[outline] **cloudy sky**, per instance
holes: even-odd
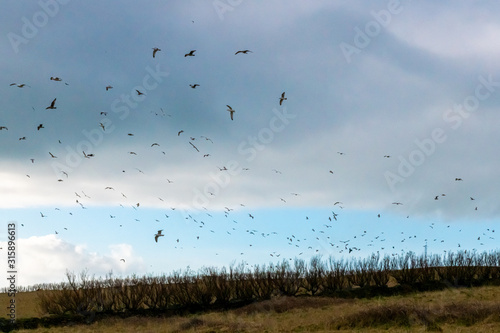
[[[1,3],[0,7],[1,58],[0,159],[1,274],[6,274],[7,223],[16,223],[18,283],[22,285],[63,281],[66,270],[100,275],[161,274],[188,267],[221,266],[242,262],[252,265],[313,256],[364,257],[378,251],[383,254],[427,251],[440,254],[463,249],[485,251],[498,250],[495,229],[499,229],[500,159],[497,152],[500,97],[500,26],[498,2],[415,1],[249,1],[239,0],[82,2],[62,0]],[[154,234],[162,228],[164,236],[155,241]],[[54,109],[47,109],[55,98]],[[234,110],[232,119],[227,104]]]

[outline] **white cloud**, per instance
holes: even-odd
[[[41,283],[49,283],[66,281],[65,275],[67,270],[78,274],[87,268],[90,275],[103,276],[111,271],[117,273],[126,275],[128,271],[139,271],[144,269],[143,259],[135,254],[131,245],[127,244],[112,244],[108,246],[110,253],[99,253],[89,250],[86,245],[77,245],[69,243],[61,239],[56,235],[48,235],[44,236],[35,236],[24,239],[20,238],[17,242],[17,285],[26,286]],[[0,242],[0,247],[7,249],[7,242]],[[125,258],[125,263],[119,260]]]

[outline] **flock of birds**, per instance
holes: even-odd
[[[250,237],[270,238],[275,242],[277,237],[282,236],[281,240],[300,251],[299,256],[305,253],[311,254],[334,250],[340,253],[350,253],[370,247],[377,251],[392,251],[393,255],[397,254],[398,247],[394,244],[386,244],[387,236],[384,231],[372,235],[365,230],[341,239],[332,232],[339,217],[338,210],[345,207],[342,202],[336,201],[332,205],[330,214],[314,221],[307,216],[303,216],[303,221],[311,227],[306,235],[297,236],[293,234],[281,235],[276,231],[242,227],[239,221],[230,218],[234,208],[225,207],[223,213],[225,218],[231,220],[231,226],[224,230],[229,236],[238,232],[245,233]],[[201,228],[206,228],[211,233],[216,233],[215,228],[209,226],[214,219],[212,214],[206,212],[206,218],[195,218],[189,214],[184,218]],[[84,202],[92,197],[78,189],[75,193],[75,202],[83,209],[88,209]],[[483,231],[476,240],[494,239],[494,229],[488,229]],[[408,235],[402,232],[398,243],[402,243],[417,239],[417,235]],[[165,236],[163,228],[152,234],[156,243]],[[56,110],[57,97],[53,99],[44,110]],[[236,109],[226,104],[230,119],[234,120]],[[199,153],[201,151],[194,143],[196,137],[190,137],[189,145]],[[24,83],[13,83],[9,86],[20,88],[29,88],[30,86]],[[82,156],[86,159],[94,158],[96,154],[82,151]],[[445,242],[443,235],[440,237],[425,239],[425,241]],[[283,91],[279,98],[279,105],[282,106],[287,99]],[[184,54],[184,58],[196,56],[196,50],[191,50]],[[156,58],[161,49],[154,46],[151,57]],[[248,223],[256,219],[256,214],[248,212]],[[272,257],[279,258],[282,254],[276,251],[268,253]],[[235,55],[253,53],[249,50],[238,50]],[[45,129],[44,124],[40,123],[36,127],[37,132]],[[50,81],[63,82],[60,77],[50,77]],[[113,186],[104,186],[104,191],[115,191]],[[48,151],[50,158],[57,159],[58,157],[55,153]],[[135,210],[139,209],[141,203],[137,202],[131,207]],[[188,85],[194,90],[201,85],[197,83]],[[104,132],[107,128],[101,121],[98,125]],[[220,172],[228,171],[227,166],[218,167]],[[69,179],[69,173],[63,170],[60,174]],[[212,139],[205,136],[201,136],[205,141],[213,143]],[[9,130],[6,125],[0,125],[0,131]],[[447,195],[439,194],[434,197],[435,201]],[[181,241],[177,237],[175,245],[181,248]],[[291,198],[299,197],[300,193],[290,193]],[[27,136],[19,136],[19,141],[27,141]],[[159,142],[153,142],[150,147],[160,147]],[[106,85],[104,89],[109,92],[114,86]],[[40,217],[45,219],[49,216],[40,211]],[[396,206],[402,206],[403,202],[391,202]],[[166,116],[165,112],[160,108],[161,112],[155,115]],[[282,174],[281,170],[271,169],[276,174]],[[280,197],[280,201],[286,204],[288,199]],[[428,228],[433,229],[437,226],[433,222]],[[137,95],[145,95],[142,91],[136,90]],[[179,130],[176,135],[180,137],[184,130]],[[100,112],[100,116],[107,116],[107,112]],[[337,152],[339,156],[345,156],[345,152]],[[202,157],[210,157],[210,153],[204,153]],[[109,219],[116,219],[116,215],[109,215]],[[135,151],[130,151],[129,155],[137,155]],[[128,195],[121,193],[122,198],[126,199]],[[63,182],[64,178],[58,178],[57,182]],[[31,163],[35,163],[35,158],[30,158]],[[460,178],[456,177],[455,181],[464,181]],[[200,240],[200,235],[196,235],[196,240]],[[249,243],[248,247],[253,247],[254,243]],[[390,158],[390,155],[384,155],[383,158]],[[175,182],[167,179],[168,184]],[[329,174],[334,174],[333,170],[329,170]],[[165,213],[165,218],[169,219],[169,215]],[[140,173],[145,173],[139,169],[135,168]],[[161,197],[157,197],[161,201],[165,201]],[[171,211],[175,211],[175,207],[171,207]],[[241,207],[247,207],[242,202]],[[381,218],[380,212],[376,218]],[[155,222],[161,222],[159,217]],[[126,262],[123,257],[120,262]],[[471,202],[476,198],[470,197]],[[135,136],[132,132],[128,136]],[[214,192],[208,194],[215,196]],[[244,256],[244,251],[239,254]],[[477,205],[473,209],[478,210]],[[391,239],[392,243],[397,240]],[[242,170],[249,170],[247,167]],[[125,208],[124,204],[119,205]],[[25,175],[30,179],[30,175]]]

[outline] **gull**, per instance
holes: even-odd
[[[230,107],[232,106],[226,105],[228,107],[227,111],[231,113],[230,114],[231,120],[233,120],[233,115],[235,111],[236,110],[234,110]]]
[[[27,140],[26,139],[25,135],[24,137],[20,137],[19,140],[19,141],[23,140]]]
[[[119,260],[125,262],[125,259],[121,259]]]
[[[402,203],[398,202],[394,202],[391,204],[398,205],[402,205]]]
[[[143,95],[145,94],[136,89],[137,94],[139,95]]]
[[[384,158],[390,158],[390,155],[384,155]]]
[[[107,116],[108,112],[100,112],[100,116],[101,115]]]
[[[180,134],[184,132],[184,130],[180,130],[178,133],[178,136],[180,136]]]
[[[254,53],[252,51],[248,50],[240,50],[236,52],[235,55],[240,54],[238,53],[246,54],[250,52],[250,53]]]
[[[56,109],[55,105],[54,107],[56,99],[55,97],[53,101],[52,101],[50,106],[48,107],[45,108],[47,109]]]
[[[462,178],[455,178],[455,181],[462,181]]]
[[[104,190],[111,189],[109,190],[114,190],[114,188],[109,186],[104,188],[106,189]]]
[[[57,156],[53,155],[50,151],[49,154],[52,158],[57,158]]]
[[[27,85],[23,83],[23,84],[12,83],[12,84],[9,85],[11,86],[15,85],[19,88],[23,88],[24,86],[31,87]]]
[[[195,56],[194,52],[196,52],[196,50],[191,50],[190,52],[184,55],[184,57],[191,56]]]
[[[153,143],[151,146],[151,147],[156,146],[161,146],[157,143]]]
[[[61,174],[62,172],[65,176],[66,174],[67,179],[69,177],[68,173],[64,171],[61,171]]]
[[[437,194],[434,199],[434,200],[438,200],[439,196]]]
[[[283,92],[280,98],[279,97],[280,101],[279,104],[282,105],[282,102],[285,100],[287,100],[287,98],[285,98],[285,92]]]
[[[0,130],[5,130],[3,129],[7,130],[9,129],[5,126],[0,126]]]
[[[199,152],[198,148],[193,144],[190,142],[188,143],[192,145],[191,146]]]
[[[134,134],[130,133],[126,134],[129,136],[134,136]]]
[[[198,84],[190,84],[190,87],[194,89],[198,86],[201,86]]]
[[[50,80],[57,81],[63,81],[58,77],[50,77]]]
[[[209,154],[204,154],[203,157],[209,157],[211,155]]]
[[[157,234],[155,234],[155,242],[157,242],[159,237],[164,236],[162,233],[163,229],[162,230],[158,230]]]
[[[205,138],[205,140],[209,141],[213,143],[213,142],[210,138],[203,136],[201,136],[201,138]]]
[[[106,91],[109,91],[107,90],[114,88],[110,85],[109,85],[105,87]]]
[[[470,200],[476,200],[472,197],[470,197]]]
[[[153,58],[155,58],[155,54],[159,51],[160,51],[162,50],[156,47],[155,47],[151,49],[153,49]]]
[[[44,215],[41,211],[40,213],[42,218],[46,217],[46,215]]]
[[[43,124],[39,124],[37,127],[37,130],[41,130],[39,129],[44,128]]]
[[[94,156],[94,154],[87,154],[83,151],[82,151],[85,158],[95,157]]]
[[[105,131],[105,127],[103,123],[101,121],[99,124],[100,126],[103,130],[104,131]]]

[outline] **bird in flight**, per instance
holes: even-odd
[[[23,83],[24,84],[19,84],[13,83],[9,85],[11,86],[15,85],[19,88],[23,88],[25,86],[29,87],[29,86]]]
[[[57,81],[63,81],[58,77],[50,77],[50,80]]]
[[[159,237],[164,236],[162,233],[163,229],[162,230],[158,230],[157,234],[155,234],[155,242],[157,242]]]
[[[180,136],[180,134],[184,132],[184,130],[180,130],[178,133],[178,136]]]
[[[235,55],[240,54],[238,53],[246,54],[250,52],[250,53],[254,53],[252,51],[248,50],[240,50],[236,52]]]
[[[190,87],[194,89],[198,86],[201,86],[198,84],[190,84]]]
[[[110,85],[109,85],[107,86],[106,87],[106,91],[109,91],[107,90],[114,88]]]
[[[402,205],[402,203],[398,202],[394,202],[391,204],[398,205]]]
[[[52,101],[50,106],[46,107],[46,109],[56,109],[55,104],[56,99],[55,97],[53,101]]]
[[[137,94],[139,95],[143,95],[145,94],[136,89]]]
[[[7,130],[9,129],[5,126],[0,126],[0,130],[5,130],[3,129]]]
[[[233,115],[235,111],[235,110],[230,107],[232,106],[226,105],[228,107],[227,111],[231,113],[230,114],[231,120],[233,120]]]
[[[189,142],[194,149],[199,152],[198,148],[191,142]]]
[[[156,47],[154,47],[153,50],[153,57],[154,59],[156,54],[159,50],[160,51],[162,50]]]
[[[184,57],[191,56],[195,56],[194,52],[196,52],[196,50],[191,50],[190,52],[184,55]]]
[[[285,92],[283,92],[280,98],[279,97],[280,101],[279,104],[282,105],[282,102],[285,100],[287,100],[287,98],[285,98]]]
[[[52,158],[57,158],[57,156],[53,155],[50,151],[49,154]]]
[[[41,130],[39,129],[44,128],[43,124],[39,124],[37,127],[37,130]]]

